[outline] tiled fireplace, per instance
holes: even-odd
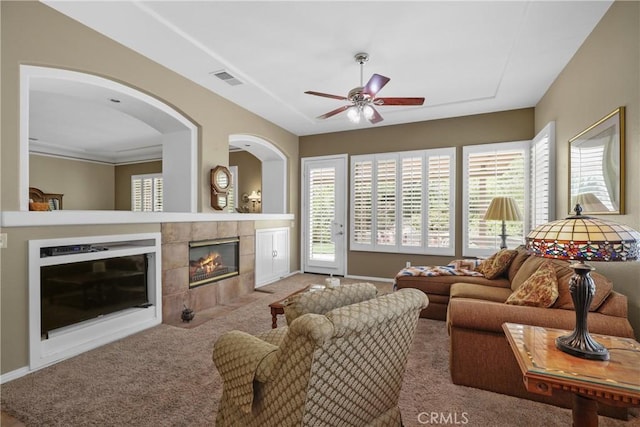
[[[254,221],[223,221],[219,222],[186,222],[162,224],[162,281],[163,323],[180,323],[181,313],[185,306],[197,312],[230,302],[233,299],[252,292],[254,288],[255,242],[255,228]],[[190,244],[221,242],[229,242],[237,239],[237,274],[229,275],[229,270],[225,265],[226,271],[214,280],[198,280],[192,283],[193,275],[193,258],[207,262],[210,255],[215,258],[211,265],[227,263],[224,259],[225,255],[220,253],[220,248],[203,250],[190,256]],[[227,258],[232,255],[227,251]]]

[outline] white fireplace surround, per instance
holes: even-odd
[[[29,240],[29,370],[35,370],[154,326],[162,322],[161,257],[161,233],[132,234],[36,240]],[[148,261],[147,281],[149,302],[153,305],[147,308],[131,308],[69,326],[45,340],[41,340],[41,309],[40,274],[42,266],[106,259],[141,254],[146,254]],[[46,257],[41,257],[41,248],[70,245],[96,245],[108,247],[108,250]]]

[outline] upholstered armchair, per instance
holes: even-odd
[[[383,426],[402,425],[398,401],[409,349],[414,336],[420,310],[429,303],[424,292],[413,289],[403,290],[335,308],[323,314],[303,313],[295,306],[297,316],[290,322],[288,327],[274,329],[258,337],[238,331],[231,331],[220,337],[214,346],[213,360],[223,380],[223,393],[218,409],[216,426]],[[331,293],[335,304],[340,304],[339,293]],[[322,292],[332,292],[355,285],[344,285],[339,288]],[[288,306],[296,304],[293,300]]]
[[[376,297],[378,293],[377,287],[370,283],[357,283],[355,284],[347,285],[316,291],[298,293],[291,296],[283,302],[286,321],[288,325],[294,320],[301,315],[310,313],[315,314],[325,314],[333,309],[371,299]]]

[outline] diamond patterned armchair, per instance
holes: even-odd
[[[371,298],[366,288],[371,284],[343,285],[342,287],[313,293],[327,296],[328,304],[309,304],[305,308],[326,313],[303,313],[301,307],[290,307],[295,314],[287,327],[275,329],[256,337],[239,331],[231,331],[220,337],[214,346],[213,360],[223,380],[223,394],[219,404],[216,426],[383,426],[402,425],[398,401],[408,353],[414,336],[420,310],[427,306],[428,300],[424,293],[415,289],[403,289],[393,293]],[[346,294],[355,290],[365,292],[364,301],[356,302]],[[308,301],[308,297],[302,297],[301,305]],[[292,299],[287,307],[298,304]]]

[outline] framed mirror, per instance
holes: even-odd
[[[625,170],[624,166],[625,138],[624,107],[620,107],[615,110],[569,140],[569,169],[570,191],[569,209],[571,215],[577,202],[581,205],[583,214],[623,214],[625,206],[624,193],[624,184]]]

